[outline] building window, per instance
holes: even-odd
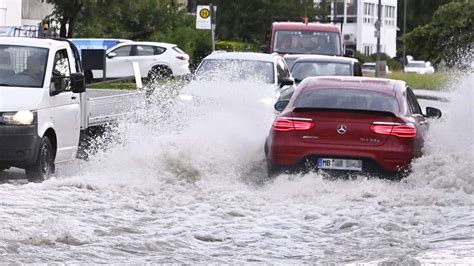
[[[373,53],[372,50],[373,45],[371,44],[365,44],[363,45],[364,51],[364,55],[368,56],[372,54]]]
[[[346,20],[347,18],[347,23],[357,23],[357,0],[347,0],[347,15]]]
[[[363,18],[363,22],[366,23],[373,24],[374,22],[375,8],[375,4],[371,3],[364,3],[364,9]]]
[[[384,9],[384,25],[392,27],[396,26],[395,25],[395,18],[396,14],[395,13],[395,7],[393,6],[385,6]]]

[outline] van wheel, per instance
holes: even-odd
[[[49,178],[52,173],[54,173],[54,158],[52,146],[51,142],[47,136],[42,138],[36,161],[34,165],[26,169],[26,179],[30,182],[41,182]]]
[[[151,80],[155,79],[158,80],[163,80],[168,79],[172,77],[172,71],[169,67],[165,66],[155,66],[149,71],[148,75],[148,79]]]

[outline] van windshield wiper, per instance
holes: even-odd
[[[0,82],[0,86],[13,86],[11,84],[1,83]]]

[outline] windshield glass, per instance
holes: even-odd
[[[425,67],[425,63],[409,63],[405,66],[408,67],[419,68],[423,68]]]
[[[341,76],[352,76],[350,64],[329,62],[296,62],[293,66],[291,70],[292,75],[296,80],[300,81],[307,77],[312,76],[334,76],[332,75]]]
[[[25,87],[43,87],[45,69],[46,69],[48,53],[48,49],[44,48],[10,45],[0,45],[0,86]]]
[[[257,61],[251,60],[229,59],[205,59],[196,72],[196,78],[200,80],[210,80],[217,81],[215,80],[238,81],[252,81],[262,83],[274,83],[275,78],[274,75],[274,67],[272,62]]]
[[[362,69],[367,70],[375,70],[375,65],[371,65],[365,64],[363,66],[362,64]]]
[[[304,31],[275,31],[275,38],[273,50],[278,53],[299,54],[310,54],[333,55],[341,55],[341,48],[339,34],[335,32],[326,32]]]
[[[399,107],[398,102],[395,97],[388,94],[366,90],[336,88],[338,89],[323,89],[307,91],[298,96],[294,104],[294,108],[316,108],[339,109],[358,110],[379,111],[390,112],[395,114],[398,113]]]

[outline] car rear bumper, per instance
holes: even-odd
[[[413,150],[402,147],[397,147],[400,149],[389,149],[383,146],[351,146],[351,147],[340,145],[319,145],[310,147],[304,146],[286,146],[283,145],[270,147],[268,151],[267,157],[274,166],[281,167],[291,167],[303,164],[309,162],[311,166],[319,158],[330,158],[353,159],[359,159],[363,161],[363,170],[381,170],[385,172],[399,172],[408,168],[414,156]]]
[[[36,160],[37,151],[41,141],[41,138],[37,134],[37,128],[35,125],[29,126],[24,126],[0,125],[0,164],[22,167],[33,164]]]

